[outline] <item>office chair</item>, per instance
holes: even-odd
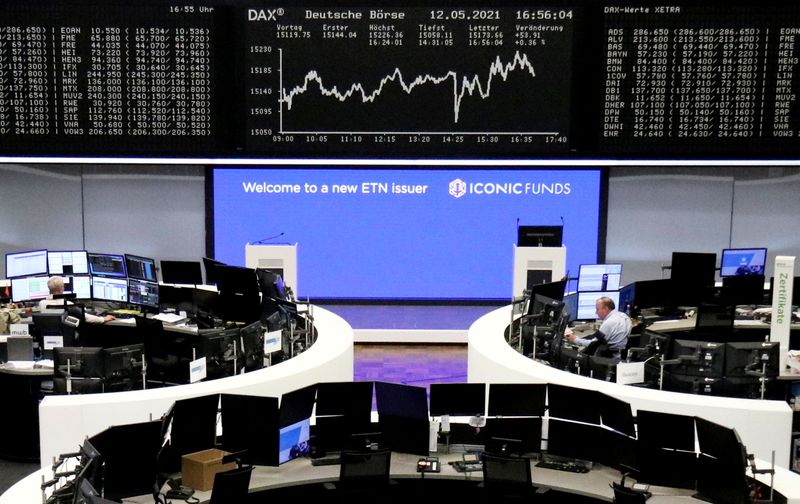
[[[482,453],[483,487],[488,497],[499,497],[504,500],[529,500],[535,497],[535,488],[532,484],[530,458],[501,456],[496,454]]]
[[[644,504],[650,496],[649,492],[638,491],[627,487],[620,483],[613,482],[611,485],[614,493],[614,498],[613,502],[619,504]]]
[[[387,450],[378,450],[376,451],[343,451],[341,455],[340,475],[336,487],[338,491],[349,494],[373,491],[380,488],[390,486],[390,476],[391,452]]]
[[[215,476],[210,499],[208,504],[222,504],[243,503],[247,502],[250,481],[253,468],[252,466],[244,466],[235,469],[218,473]]]

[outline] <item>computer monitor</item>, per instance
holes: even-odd
[[[709,253],[673,252],[672,257],[670,284],[670,306],[674,307],[683,306],[696,306],[710,297],[716,274],[716,253]]]
[[[580,264],[577,290],[580,292],[587,291],[615,291],[619,289],[621,277],[622,264]]]
[[[239,343],[239,329],[228,329],[217,328],[213,329],[202,329],[198,331],[197,357],[204,356],[206,360],[207,378],[212,379],[233,375],[241,371],[242,367],[241,363],[242,349],[238,347]]]
[[[248,322],[259,320],[265,321],[262,315],[262,300],[259,296],[259,286],[257,280],[256,269],[231,266],[219,266],[215,269],[217,277],[217,286],[219,293],[220,311],[219,316],[225,320]]]
[[[133,255],[125,254],[125,260],[127,269],[128,277],[139,280],[154,282],[158,282],[155,260],[151,258],[142,257]]]
[[[47,250],[44,250],[38,250],[10,253],[6,254],[6,278],[10,279],[27,276],[48,275]]]
[[[128,283],[126,279],[122,278],[115,278],[99,276],[92,276],[92,298],[96,300],[110,301],[115,302],[120,302],[124,303],[128,301]]]
[[[176,284],[199,285],[203,283],[201,265],[199,261],[178,261],[162,260],[160,263],[162,282],[170,284]]]
[[[637,409],[637,436],[639,443],[648,446],[694,452],[695,442],[694,417],[690,416]]]
[[[677,369],[682,371],[683,375],[715,377],[719,378],[723,377],[725,369],[725,344],[715,342],[688,340],[676,339],[673,343],[673,359],[682,357],[687,357],[692,358],[684,361]]]
[[[248,372],[264,368],[264,332],[260,321],[255,321],[241,328],[239,332],[243,355],[245,371]]]
[[[750,275],[757,275],[764,276],[767,254],[767,248],[752,248],[748,249],[726,249],[722,250],[720,276],[725,277],[729,276]]]
[[[284,282],[280,274],[270,270],[261,268],[256,269],[256,276],[262,296],[274,299],[283,300],[287,300],[287,296]]]
[[[623,434],[634,437],[636,434],[635,423],[630,403],[619,399],[612,396],[600,393],[599,402],[601,420],[603,425]]]
[[[518,232],[517,247],[561,247],[562,243],[563,227],[558,225],[554,226],[523,225],[518,227]]]
[[[91,299],[91,276],[63,276],[64,286],[64,295],[74,294],[74,299]]]
[[[563,300],[564,295],[567,284],[567,279],[553,282],[538,284],[530,286],[530,299],[533,299],[537,293],[538,294],[555,300]]]
[[[295,424],[311,417],[313,412],[316,394],[316,384],[282,394],[280,402],[279,417],[279,427],[286,427]]]
[[[430,406],[429,411],[431,416],[453,415],[458,416],[484,416],[486,409],[486,385],[482,383],[441,383],[430,385]]]
[[[763,372],[765,377],[776,377],[780,374],[779,359],[780,350],[779,343],[775,342],[732,342],[726,343],[725,358],[725,377],[759,376]]]
[[[424,387],[382,382],[375,382],[375,393],[377,410],[379,417],[388,416],[427,420],[428,416],[427,393]]]
[[[619,310],[636,316],[643,309],[668,307],[672,284],[670,279],[660,279],[634,282],[623,287],[620,291],[620,295],[618,307]]]
[[[594,292],[578,292],[577,311],[576,320],[597,320],[598,318],[596,311],[596,300],[602,297],[608,297],[614,302],[615,306],[619,306],[619,291],[598,291]]]
[[[102,455],[102,490],[105,498],[118,500],[151,493],[156,476],[156,468],[153,463],[161,446],[161,420],[113,426],[89,438],[90,441]]]
[[[218,283],[218,278],[216,268],[220,266],[227,266],[227,264],[213,259],[208,257],[203,257],[202,260],[205,271],[205,279],[207,285],[214,285]]]
[[[380,439],[381,447],[399,452],[416,454],[426,456],[429,450],[429,438],[430,434],[428,416],[427,392],[424,387],[381,382],[375,382],[375,391],[377,408],[379,419]],[[369,441],[374,441],[375,436],[371,436]]]
[[[732,335],[736,311],[734,305],[718,305],[701,303],[697,309],[694,331],[694,337],[711,339],[723,341]]]
[[[678,371],[670,373],[665,372],[664,385],[664,389],[678,392],[689,393],[697,395],[704,395],[723,396],[725,393],[725,382],[723,378],[715,376],[702,376],[682,374]]]
[[[144,344],[134,344],[119,347],[107,348],[103,350],[104,371],[105,387],[106,391],[118,391],[137,390],[143,388],[142,375],[142,371],[144,364]]]
[[[310,450],[310,418],[305,418],[294,423],[280,428],[279,433],[279,454],[278,463],[282,464],[296,458],[306,456]]]
[[[354,382],[326,382],[317,384],[316,415],[320,416],[341,415],[351,419],[353,423],[358,425],[369,424],[371,420],[371,414],[374,384],[370,381],[358,381]]]
[[[564,304],[563,312],[567,314],[567,324],[577,320],[578,300],[578,294],[579,293],[576,292],[565,295],[562,300]]]
[[[125,266],[125,259],[123,255],[108,254],[88,253],[89,272],[93,276],[100,276],[122,278],[128,277]]]
[[[541,452],[542,430],[542,417],[525,417],[507,418],[487,418],[486,423],[486,451],[500,453],[521,455],[532,453],[537,453]]]
[[[571,422],[550,418],[548,422],[547,449],[547,454],[565,458],[589,461],[598,461],[602,456],[603,449],[600,445],[589,440],[601,439],[603,428],[599,426],[576,422]]]
[[[748,491],[744,476],[747,463],[746,452],[739,436],[735,429],[723,426],[696,416],[695,421],[699,451],[702,460],[703,456],[710,457],[706,462],[716,462],[721,465],[711,464],[719,470],[726,470],[728,476],[722,480],[713,477],[705,478],[703,474],[698,474],[698,492],[707,497],[717,497],[712,502],[737,502],[729,499],[717,500],[722,496],[728,494],[734,488],[739,488],[737,494]],[[738,479],[738,485],[732,484]],[[749,502],[747,499],[740,502]]]
[[[242,463],[269,466],[279,466],[280,436],[278,399],[274,397],[264,397],[251,395],[222,393],[220,398],[222,431],[222,450],[231,453],[239,453],[238,457]]]
[[[77,250],[73,251],[47,251],[48,270],[50,275],[89,275],[89,270],[87,252],[84,250]]]
[[[49,277],[45,276],[37,277],[20,277],[11,279],[11,297],[13,302],[35,301],[36,300],[46,299],[49,295],[49,289],[47,285]]]
[[[149,308],[158,309],[160,305],[159,292],[159,286],[157,283],[136,279],[132,277],[128,279],[128,302],[134,305],[141,306]]]
[[[104,374],[103,357],[103,349],[99,347],[57,347],[53,349],[54,368],[56,376],[66,376],[68,372],[70,376],[74,378],[103,378]]]
[[[564,306],[563,302],[550,298],[540,294],[535,294],[529,307],[528,315],[534,318],[529,320],[529,324],[544,325],[552,325],[557,324],[561,316]]]
[[[765,277],[762,275],[739,275],[723,277],[723,285],[721,293],[721,301],[727,305],[759,305],[764,304],[765,292]]]
[[[543,416],[545,409],[546,384],[507,384],[489,384],[488,416]]]
[[[561,385],[548,384],[548,408],[550,417],[552,417],[600,425],[600,411],[599,406],[601,399],[601,394],[596,391],[574,387],[570,387]]]

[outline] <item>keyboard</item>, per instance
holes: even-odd
[[[541,461],[535,465],[536,467],[540,467],[548,469],[577,473],[589,473],[589,468],[581,464],[570,462],[548,461]]]
[[[467,472],[482,471],[482,461],[452,461],[448,463],[457,471],[460,472]]]
[[[316,466],[337,465],[341,464],[341,456],[337,454],[338,455],[330,455],[322,457],[316,458],[312,458],[311,461],[312,466]]]

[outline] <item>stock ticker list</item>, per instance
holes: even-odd
[[[616,150],[641,150],[644,144],[688,151],[693,148],[718,149],[789,146],[800,133],[800,115],[798,111],[798,45],[800,26],[796,7],[790,11],[770,8],[744,7],[740,4],[715,7],[691,5],[650,5],[605,6],[602,132],[600,144]]]
[[[0,6],[0,144],[13,151],[15,147],[35,144],[45,138],[64,150],[94,142],[102,150],[116,146],[123,152],[138,145],[158,149],[159,144],[170,151],[185,142],[195,146],[209,143],[214,133],[213,115],[214,99],[214,51],[213,8],[182,6],[145,7],[104,9],[102,5],[92,9],[76,7],[51,9]]]
[[[245,35],[247,42],[247,150],[279,152],[300,148],[304,151],[346,151],[363,153],[392,152],[482,154],[517,152],[563,152],[570,148],[570,92],[572,81],[573,26],[578,13],[569,7],[451,7],[367,8],[293,6],[246,9]]]

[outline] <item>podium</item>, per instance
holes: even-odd
[[[566,247],[529,247],[525,246],[521,247],[514,245],[513,282],[512,297],[521,296],[524,290],[533,285],[561,280],[565,274],[566,268]]]
[[[281,275],[285,284],[289,286],[296,295],[299,292],[297,282],[297,244],[267,245],[256,245],[246,244],[245,253],[246,268],[261,268],[268,269]]]

